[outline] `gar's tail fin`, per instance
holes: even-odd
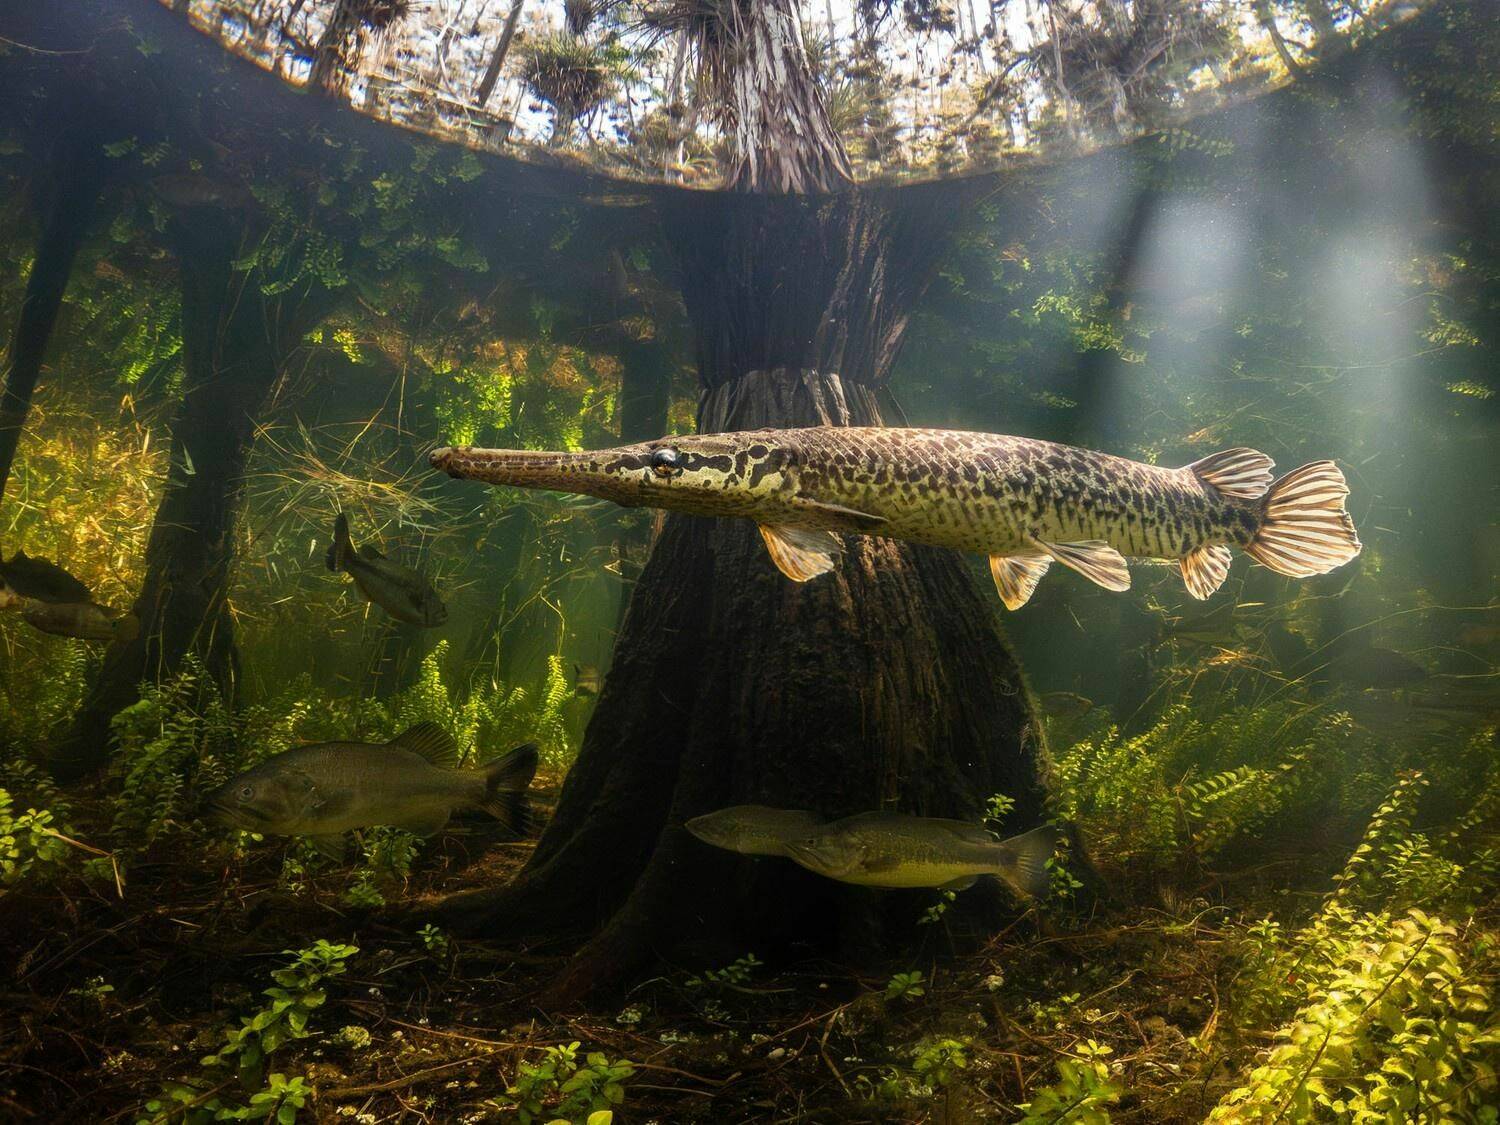
[[[1050,874],[1046,866],[1064,840],[1063,833],[1055,826],[1047,825],[1021,835],[1010,838],[997,844],[997,875],[1011,888],[1024,896],[1041,899],[1047,894],[1050,884]]]
[[[1262,502],[1261,527],[1245,550],[1258,562],[1278,573],[1293,577],[1306,577],[1326,573],[1356,557],[1362,549],[1352,520],[1344,508],[1349,489],[1341,470],[1331,461],[1319,461],[1300,466],[1272,484]]]
[[[538,763],[538,747],[534,744],[525,744],[510,751],[483,767],[486,784],[486,794],[479,806],[517,835],[524,835],[528,826],[529,817],[526,793],[533,779]]]
[[[330,571],[339,572],[344,570],[348,559],[353,556],[354,550],[350,533],[347,515],[341,512],[336,518],[333,531],[332,541],[325,555],[326,566]]]

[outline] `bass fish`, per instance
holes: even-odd
[[[330,571],[348,573],[364,596],[399,621],[424,628],[439,627],[447,621],[447,608],[431,584],[417,571],[386,558],[380,551],[368,546],[359,552],[353,545],[346,514],[340,513],[335,522],[332,541],[326,555],[326,565]]]
[[[789,856],[787,845],[791,842],[808,838],[819,828],[822,819],[809,811],[781,809],[751,804],[730,807],[690,819],[684,825],[688,832],[707,844],[741,854],[768,856]]]
[[[57,564],[45,559],[33,558],[18,549],[10,560],[0,559],[0,583],[16,595],[44,602],[63,604],[92,604],[93,594],[89,587]]]
[[[1357,557],[1362,547],[1345,506],[1348,484],[1331,460],[1309,463],[1272,482],[1272,459],[1250,448],[1229,449],[1175,470],[1031,438],[930,429],[817,427],[672,437],[606,450],[579,453],[443,448],[431,453],[431,464],[456,478],[590,495],[628,506],[649,506],[697,515],[755,519],[774,563],[788,578],[802,583],[836,568],[842,556],[841,532],[900,539],[986,554],[1003,603],[1013,611],[1026,603],[1054,561],[1108,589],[1122,592],[1131,586],[1125,557],[1174,559],[1193,598],[1206,599],[1225,581],[1234,546],[1279,574],[1302,578],[1327,572]]]
[[[386,744],[332,742],[308,745],[278,754],[225,783],[208,798],[208,809],[216,819],[233,827],[270,835],[307,836],[322,854],[341,859],[345,832],[375,825],[391,825],[428,837],[440,831],[457,809],[482,809],[519,835],[526,824],[526,792],[537,769],[538,747],[528,744],[512,750],[480,769],[458,769],[458,750],[450,734],[431,722],[415,725]]]
[[[1060,830],[1048,825],[1001,842],[979,825],[961,821],[873,811],[826,824],[809,837],[787,845],[789,857],[808,870],[836,881],[879,888],[933,888],[965,890],[981,876],[996,876],[1023,897],[1040,898],[1048,892],[1050,876],[1046,866],[1063,840]]]
[[[20,595],[7,584],[0,581],[0,610],[18,611],[22,620],[35,629],[46,634],[85,640],[129,642],[139,635],[139,621],[134,614],[123,614],[92,602],[58,602]]]

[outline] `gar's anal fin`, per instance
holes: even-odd
[[[759,524],[759,528],[772,560],[785,576],[797,582],[804,582],[833,570],[842,559],[842,544],[834,534],[824,530],[778,525]]]
[[[1209,544],[1197,548],[1180,560],[1180,567],[1188,591],[1194,599],[1205,600],[1218,590],[1228,576],[1232,557],[1230,549],[1222,544]]]
[[[1128,590],[1131,584],[1129,572],[1125,559],[1118,551],[1102,540],[1090,540],[1068,543],[1048,543],[1032,537],[1028,542],[1037,550],[1046,554],[1056,561],[1074,570],[1103,588],[1119,592]]]

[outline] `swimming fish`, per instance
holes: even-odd
[[[139,635],[139,620],[132,614],[122,614],[89,601],[75,603],[46,601],[40,598],[21,596],[6,583],[0,581],[0,610],[18,611],[23,621],[43,633],[86,640],[127,642]]]
[[[806,838],[786,845],[790,858],[814,873],[842,882],[873,887],[967,889],[982,875],[996,876],[1023,897],[1041,898],[1048,891],[1050,875],[1045,866],[1064,839],[1060,830],[1048,825],[1001,842],[979,825],[970,822],[873,811],[826,824]]]
[[[810,837],[822,823],[820,818],[810,811],[781,809],[760,805],[749,804],[724,808],[686,821],[684,827],[696,838],[710,845],[745,855],[788,856],[787,843]]]
[[[699,515],[755,519],[775,565],[799,583],[835,569],[843,549],[837,533],[862,533],[984,553],[1004,604],[1013,611],[1026,603],[1053,561],[1112,591],[1130,588],[1126,556],[1176,560],[1191,596],[1205,600],[1226,580],[1234,545],[1277,573],[1301,578],[1326,572],[1354,558],[1362,548],[1344,503],[1349,487],[1331,460],[1310,463],[1273,482],[1271,458],[1250,448],[1229,449],[1175,470],[1030,438],[929,429],[816,427],[671,437],[612,449],[579,453],[447,448],[434,450],[430,462],[453,477],[591,495],[631,507],[644,505]]]
[[[391,825],[428,837],[441,830],[455,810],[482,809],[519,835],[526,823],[526,792],[536,771],[538,751],[531,743],[512,750],[480,769],[458,769],[458,750],[449,733],[429,721],[410,728],[388,743],[328,742],[299,747],[274,756],[225,783],[208,798],[208,811],[222,823],[263,834],[310,837],[316,849],[334,859],[342,856],[344,832],[374,825]]]
[[[574,664],[574,690],[577,695],[583,697],[596,697],[602,689],[603,677],[600,671],[596,666]]]
[[[447,608],[427,579],[415,570],[392,561],[370,546],[358,552],[351,541],[347,516],[341,512],[335,522],[332,543],[325,556],[329,571],[349,573],[363,595],[398,620],[421,627],[437,627],[445,623],[448,615]]]
[[[37,599],[44,602],[78,604],[93,603],[93,594],[89,587],[60,566],[48,560],[29,557],[19,548],[9,561],[0,559],[0,582],[21,597]]]

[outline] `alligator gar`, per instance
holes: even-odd
[[[1113,591],[1130,588],[1126,556],[1176,560],[1192,596],[1207,599],[1226,579],[1234,546],[1277,573],[1301,578],[1324,573],[1356,557],[1362,547],[1344,505],[1348,486],[1333,461],[1312,462],[1273,482],[1271,458],[1248,447],[1221,451],[1181,468],[1166,468],[1056,443],[1010,436],[931,429],[819,427],[677,436],[611,449],[573,453],[441,447],[431,454],[432,465],[457,478],[596,496],[627,506],[650,506],[701,516],[742,517],[756,520],[775,565],[799,583],[831,571],[841,559],[840,532],[888,537],[986,554],[1003,603],[1012,610],[1024,605],[1054,561]]]

